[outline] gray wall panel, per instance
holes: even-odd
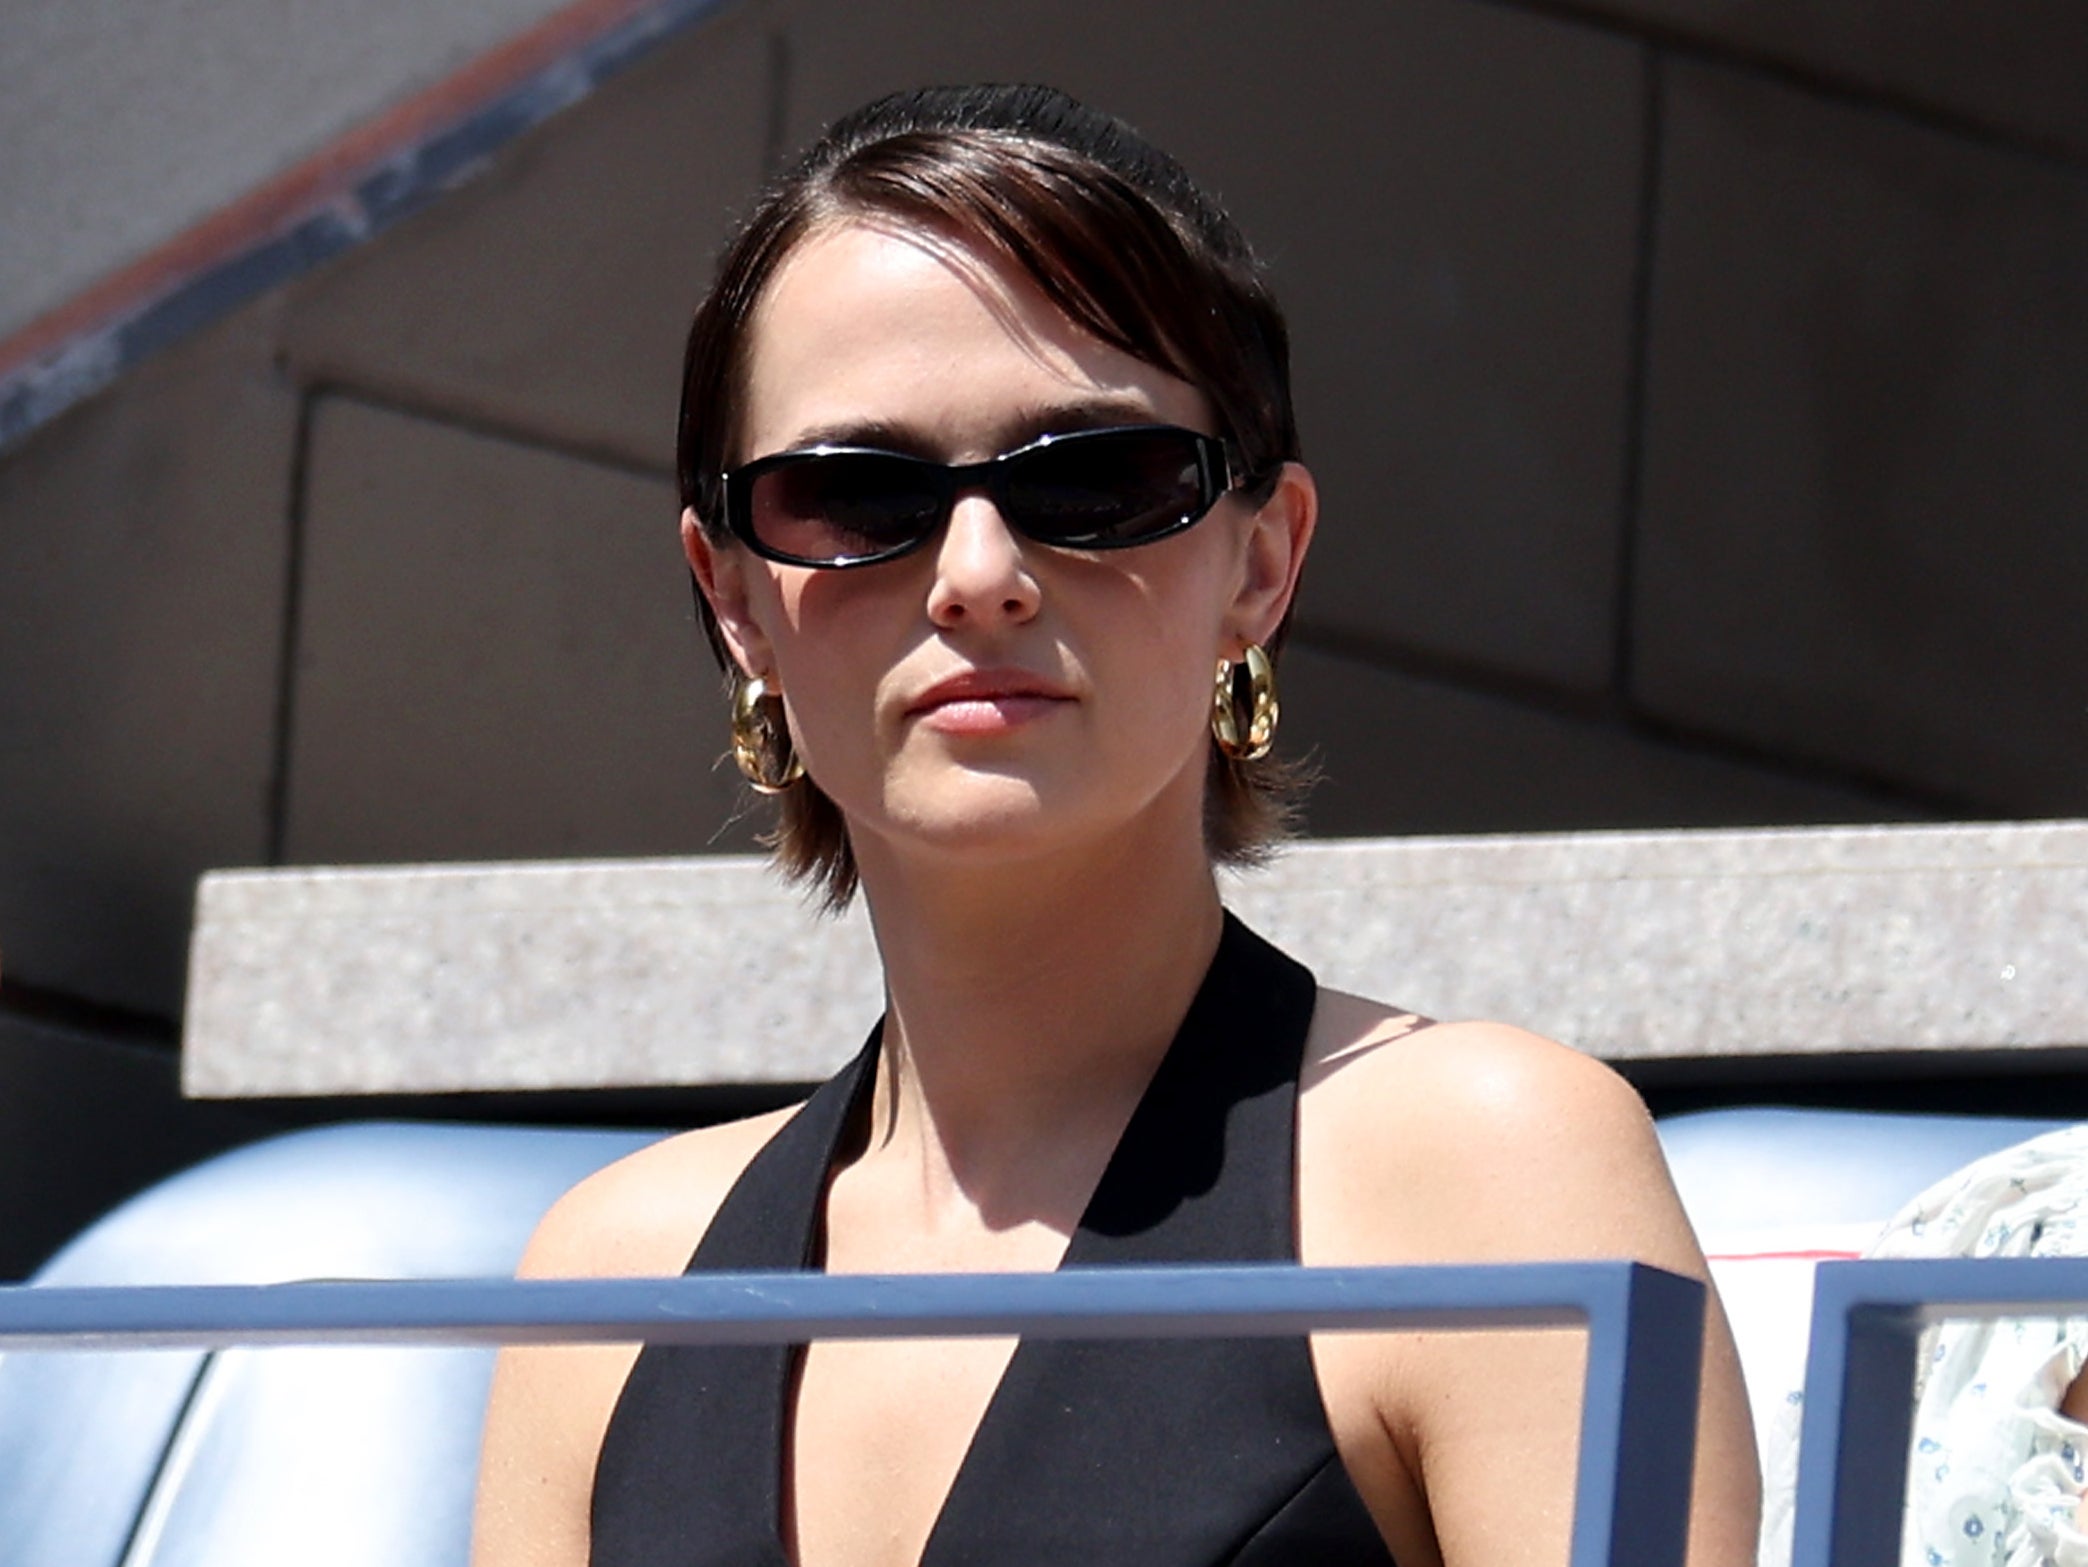
[[[202,1157],[274,1129],[267,1113],[220,1105],[183,1103],[175,1051],[0,1012],[0,1283],[25,1277],[80,1228],[132,1193]]]
[[[105,398],[75,411],[0,465],[0,950],[11,978],[102,1002],[170,1014],[178,1007],[193,879],[206,867],[265,861],[296,399],[272,370],[272,313],[264,309],[231,322],[153,364]]]
[[[1881,821],[1906,814],[1893,800],[1776,769],[1703,753],[1630,730],[1300,647],[1285,653],[1282,670],[1283,729],[1280,743],[1292,754],[1312,754],[1324,776],[1309,799],[1306,821],[1314,837],[1340,837],[1498,831],[1508,822],[1534,830]]]
[[[1642,58],[1635,44],[1503,8],[1430,0],[1362,7],[1317,0],[1275,12],[1256,3],[1111,5],[1107,0],[954,8],[929,0],[866,7],[804,0],[790,8],[792,140],[878,92],[931,80],[1042,79],[1132,119],[1222,195],[1268,259],[1292,320],[1307,450],[1325,486],[1328,522],[1303,611],[1307,621],[1585,689],[1610,678],[1641,139]]]
[[[487,176],[406,221],[380,243],[353,252],[292,290],[285,341],[299,375],[322,382],[344,382],[562,443],[670,469],[683,338],[730,214],[758,182],[769,113],[768,42],[756,9],[677,37],[601,92],[502,152]]]
[[[1650,378],[1645,494],[1636,609],[1637,697],[1679,723],[1910,782],[1991,811],[2057,815],[2088,807],[2088,526],[2088,270],[2088,177],[1722,72],[1690,68],[1672,72]]]
[[[2087,407],[2088,175],[2009,144],[2063,136],[2040,106],[2080,53],[2080,12],[2035,0],[1967,31],[1949,8],[1650,0],[1536,9],[1465,0],[1340,3],[749,0],[680,37],[491,160],[486,174],[193,348],[163,355],[0,462],[0,946],[20,981],[85,1000],[172,1012],[193,872],[266,857],[297,398],[318,396],[287,852],[306,859],[698,849],[734,801],[709,670],[686,618],[665,473],[682,320],[763,157],[879,89],[933,78],[1044,77],[1128,114],[1218,188],[1267,252],[1294,319],[1306,437],[1328,504],[1290,673],[1291,734],[1325,740],[1333,779],[1314,807],[1319,831],[1830,819],[1924,810],[2083,810]],[[10,204],[10,261],[109,179],[140,179],[117,145],[149,120],[169,156],[222,183],[290,144],[220,140],[317,67],[341,74],[280,124],[286,138],[434,78],[537,14],[535,0],[447,0],[409,17],[386,1],[346,40],[301,2],[253,27],[204,74],[235,102],[158,113],[246,0],[202,18],[186,0],[95,52],[115,13],[96,0],[74,14],[37,3],[0,49],[39,68],[6,109],[70,127],[103,99],[56,102],[70,60],[123,80],[138,47],[166,45],[120,115],[71,141],[81,167]],[[1626,538],[1643,157],[1662,138],[1641,530]],[[154,223],[197,195],[183,173],[139,206]],[[1629,627],[1619,627],[1619,563],[1634,561]],[[1617,690],[1612,659],[1628,642],[1636,678]],[[1666,81],[1664,118],[1644,120],[1648,85]],[[41,167],[28,144],[0,182]]]
[[[2088,157],[2088,9],[2074,0],[2014,0],[2002,5],[1900,0],[1595,0],[1590,8],[1669,29],[1711,45],[1768,57],[1855,87],[1898,97]]]
[[[702,851],[732,811],[738,775],[714,765],[726,750],[723,705],[712,698],[716,678],[693,622],[669,484],[341,399],[324,399],[315,414],[285,855],[305,863]]]

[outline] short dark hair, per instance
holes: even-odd
[[[681,500],[715,539],[727,538],[719,501],[722,472],[746,455],[735,450],[751,323],[762,294],[786,256],[820,227],[855,216],[879,216],[942,233],[976,254],[1028,278],[1067,318],[1097,338],[1194,385],[1209,400],[1224,437],[1242,457],[1252,495],[1265,500],[1282,465],[1300,456],[1289,378],[1287,328],[1255,257],[1225,211],[1170,157],[1123,122],[1045,86],[987,85],[915,89],[881,98],[837,121],[767,188],[724,249],[714,284],[694,316],[685,359],[677,464]],[[1306,778],[1299,765],[1270,757],[1243,763],[1212,747],[1205,841],[1220,862],[1252,861],[1286,833]],[[844,906],[856,885],[856,869],[841,812],[809,777],[786,789],[771,844],[789,875],[817,884],[830,907]],[[733,667],[707,603],[698,594],[698,614],[711,645],[729,676]]]

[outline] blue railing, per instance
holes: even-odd
[[[203,1348],[292,1343],[404,1343],[466,1345],[591,1342],[768,1343],[813,1339],[1014,1334],[1066,1338],[1286,1335],[1328,1330],[1462,1330],[1586,1326],[1588,1343],[1572,1548],[1572,1567],[1683,1567],[1705,1294],[1699,1283],[1635,1263],[1590,1262],[1423,1268],[1120,1268],[1019,1275],[708,1274],[675,1279],[341,1282],[248,1286],[0,1289],[0,1350]]]
[[[1703,1294],[1697,1283],[1632,1263],[1575,1263],[1477,1267],[1313,1269],[1279,1267],[1093,1270],[1018,1276],[718,1274],[668,1280],[339,1282],[252,1286],[0,1289],[0,1351],[207,1348],[298,1343],[479,1345],[578,1342],[763,1343],[812,1339],[1001,1334],[1073,1338],[1276,1335],[1325,1330],[1460,1330],[1587,1326],[1588,1347],[1572,1559],[1576,1567],[1680,1567],[1686,1530]],[[1947,1320],[2077,1315],[2088,1309],[2088,1259],[1951,1259],[1825,1263],[1817,1270],[1795,1512],[1793,1567],[1898,1567],[1918,1340],[1923,1326]]]
[[[1917,1348],[1922,1327],[1949,1320],[2088,1315],[2088,1258],[1962,1258],[1824,1263],[1816,1271],[1794,1522],[1793,1567],[1899,1567]]]

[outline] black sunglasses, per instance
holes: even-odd
[[[822,446],[764,456],[722,474],[722,502],[727,528],[756,554],[781,563],[817,567],[851,567],[886,561],[916,549],[942,528],[963,490],[984,489],[1009,527],[1033,542],[1080,551],[1137,547],[1186,529],[1207,514],[1222,496],[1243,483],[1220,439],[1168,425],[1138,425],[1048,435],[985,462],[950,465],[877,449]]]

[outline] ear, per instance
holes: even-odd
[[[724,642],[745,675],[773,677],[774,663],[771,645],[750,611],[746,578],[748,557],[736,543],[720,543],[707,534],[691,509],[684,509],[681,518],[681,534],[685,555],[701,591],[716,620]]]
[[[1301,463],[1289,462],[1280,470],[1272,493],[1251,520],[1245,543],[1242,576],[1226,622],[1227,633],[1238,640],[1229,655],[1248,643],[1265,643],[1273,636],[1289,609],[1316,525],[1318,510],[1317,487],[1309,471]]]

